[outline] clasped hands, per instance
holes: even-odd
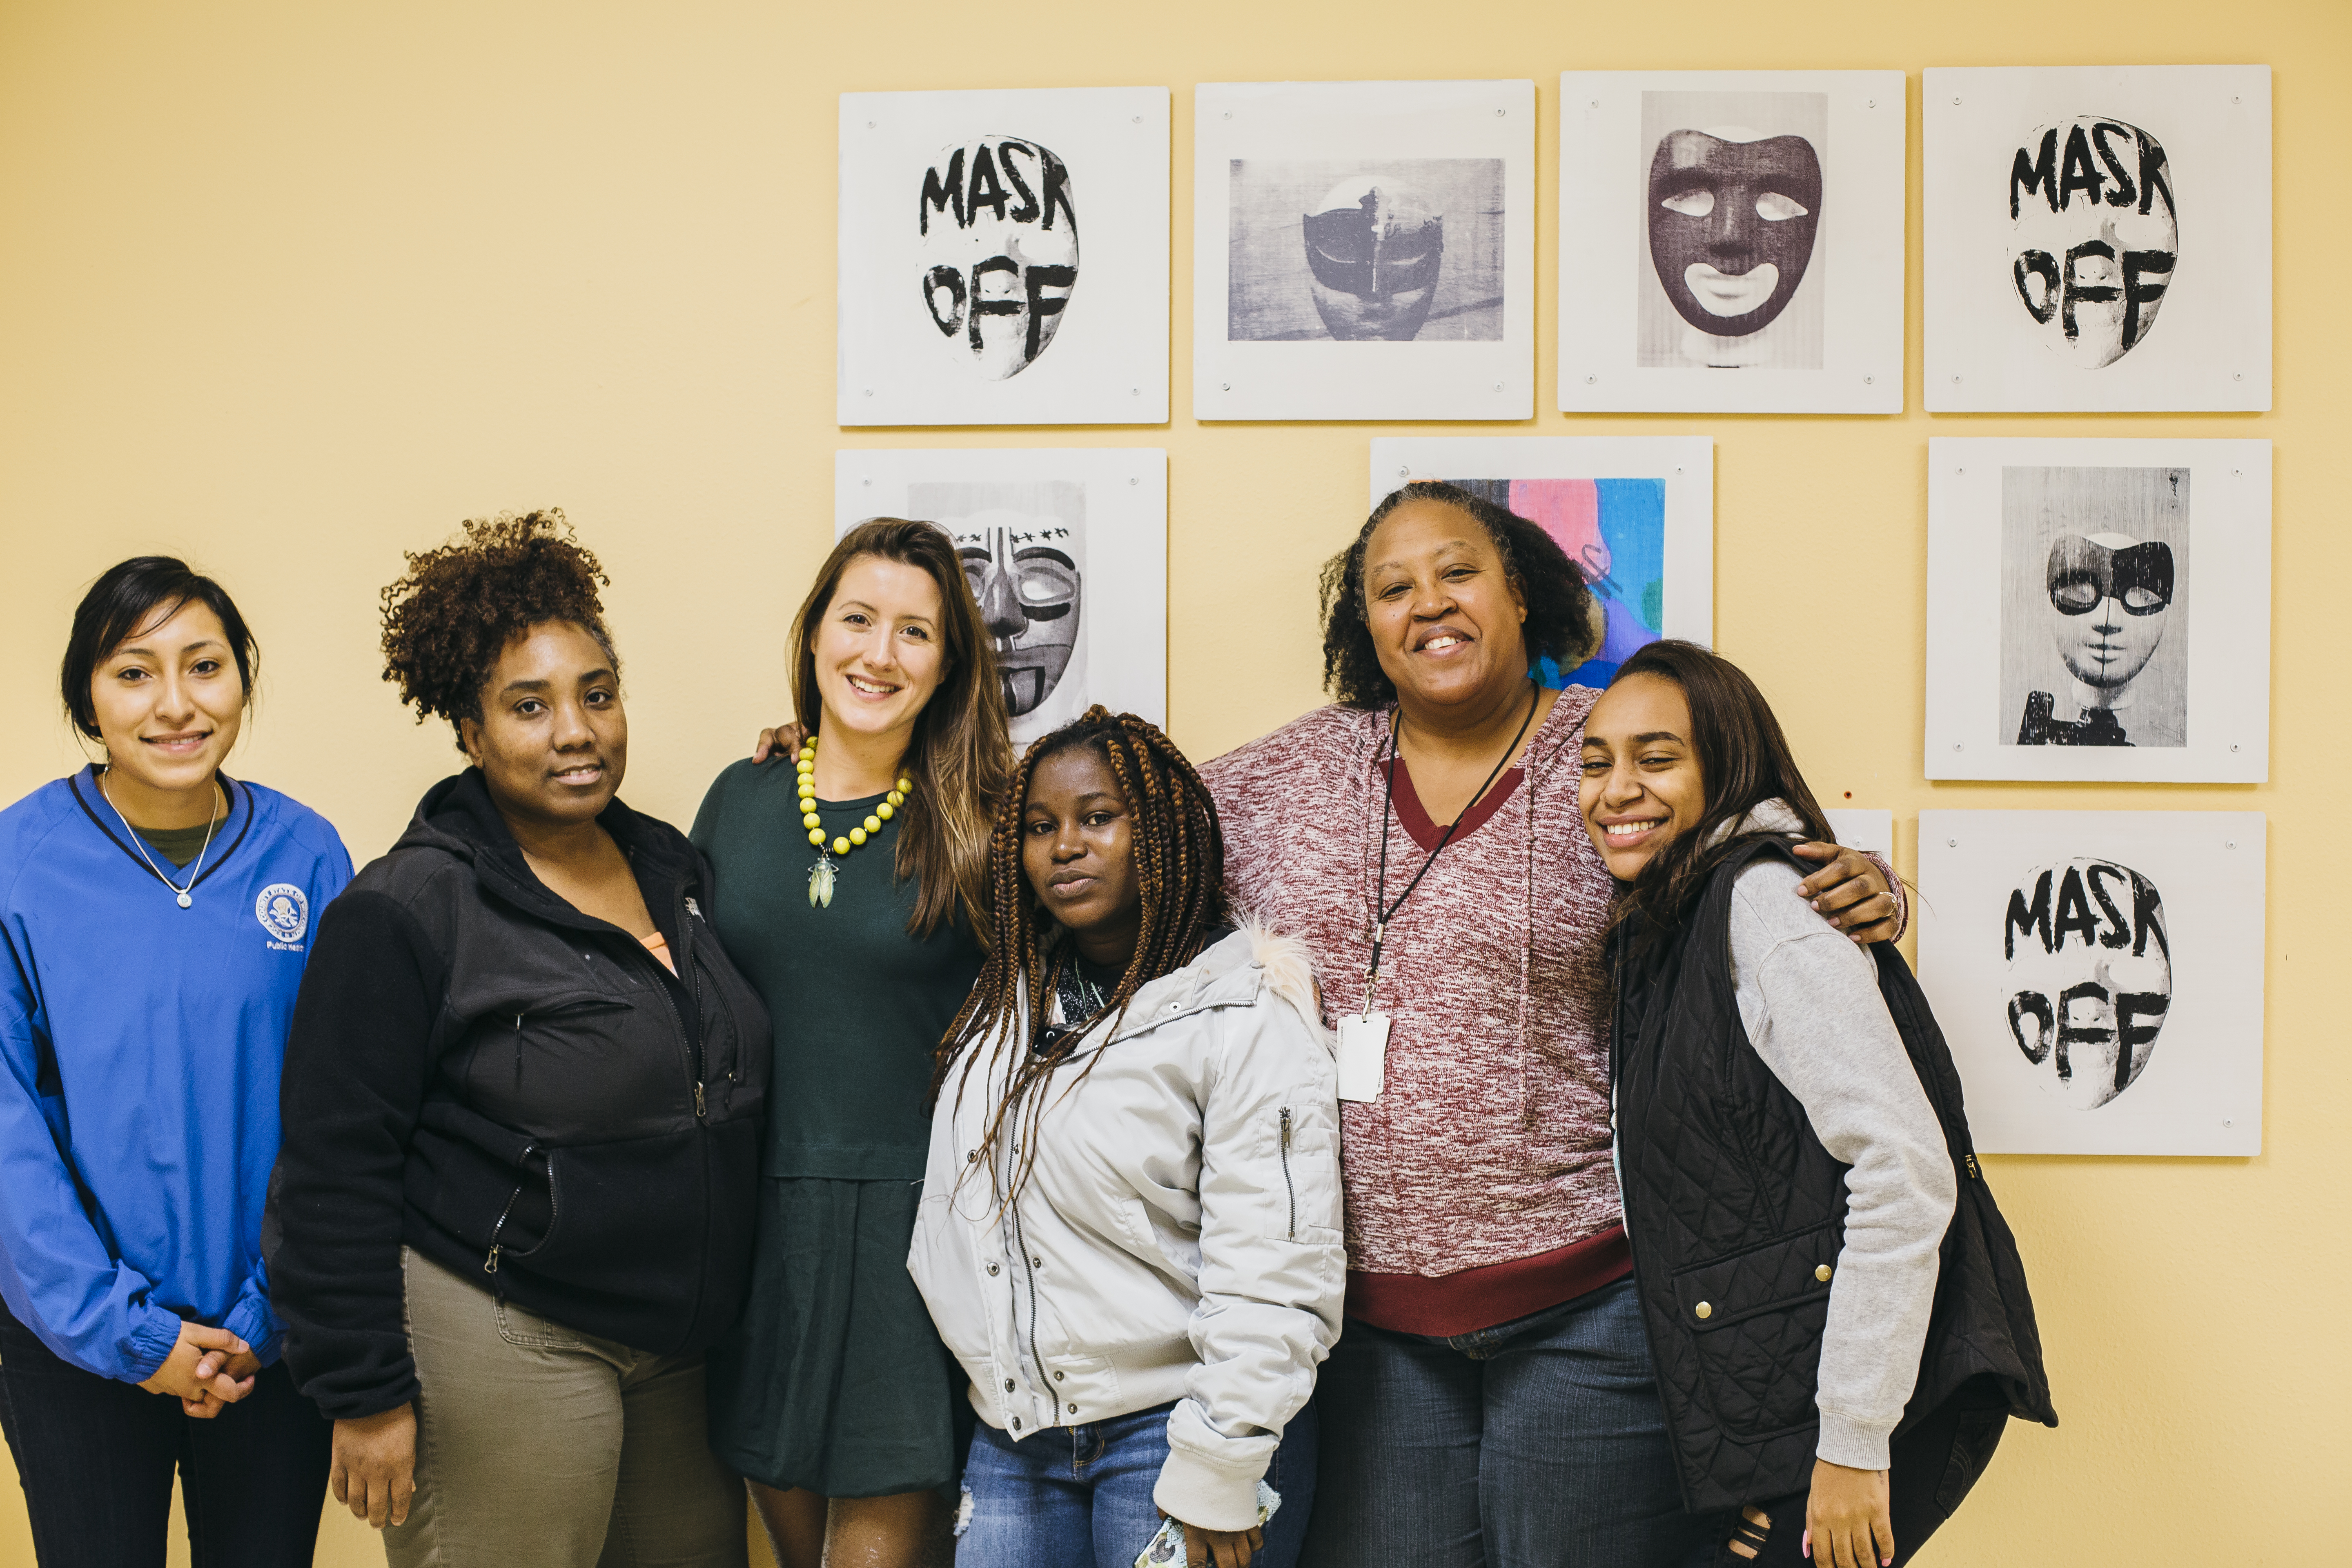
[[[186,1415],[208,1420],[251,1392],[261,1365],[247,1342],[227,1331],[182,1319],[178,1338],[161,1367],[138,1385],[147,1392],[178,1397]]]

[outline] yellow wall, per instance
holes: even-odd
[[[2335,463],[2352,414],[2342,272],[2352,251],[2352,7],[2340,0],[1990,0],[1681,6],[1377,0],[1188,0],[1166,6],[793,4],[0,0],[0,801],[77,763],[52,684],[71,604],[96,572],[137,550],[183,552],[226,580],[265,640],[262,704],[237,766],[327,812],[362,860],[380,851],[453,756],[445,731],[412,727],[377,676],[375,590],[467,513],[560,503],[609,564],[635,732],[632,801],[677,820],[784,700],[780,637],[830,532],[832,452],[864,445],[1163,444],[1171,450],[1171,730],[1200,757],[1248,739],[1318,701],[1311,569],[1361,517],[1367,439],[1416,426],[1328,425],[846,433],[833,425],[835,95],[845,89],[1169,83],[1174,95],[1174,409],[1190,409],[1191,86],[1199,79],[1533,76],[1538,88],[1538,408],[1551,404],[1557,72],[1570,68],[1905,68],[1913,72],[1909,415],[1899,417],[1561,417],[1420,433],[1704,433],[1717,440],[1717,640],[1772,692],[1824,799],[1894,808],[1905,827],[1921,806],[2260,807],[2272,820],[2266,1153],[2253,1160],[2011,1158],[1990,1162],[2032,1271],[2063,1428],[2015,1428],[1985,1485],[1930,1555],[1937,1563],[2344,1561],[2346,1220],[2344,1018],[2321,980],[2352,928],[2343,912],[2347,544]],[[2275,66],[2277,412],[2267,416],[1926,417],[1918,391],[1917,69],[1930,64],[2207,62]],[[2273,784],[2260,787],[1938,785],[1920,780],[1925,443],[1930,434],[2264,436],[2277,440]],[[0,1490],[0,1564],[32,1561],[16,1488]],[[323,1536],[322,1563],[381,1561],[347,1518]]]

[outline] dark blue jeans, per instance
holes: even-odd
[[[1324,1426],[1316,1514],[1304,1561],[1308,1568],[1361,1568],[1365,1564],[1411,1564],[1412,1568],[1668,1568],[1708,1561],[1715,1542],[1712,1522],[1684,1512],[1633,1286],[1625,1279],[1552,1309],[1474,1333],[1443,1339],[1390,1331],[1350,1319],[1317,1383]]]
[[[186,1417],[177,1399],[92,1373],[58,1358],[30,1331],[0,1307],[0,1422],[25,1492],[37,1558],[42,1568],[163,1568],[174,1472],[180,1475],[194,1568],[290,1568],[310,1564],[325,1494],[331,1427],[297,1391],[282,1363],[262,1370],[248,1395],[210,1420]]]
[[[1100,1422],[1036,1433],[1017,1444],[1004,1432],[981,1423],[974,1436],[963,1480],[969,1516],[957,1523],[956,1568],[1129,1568],[1161,1525],[1152,1489],[1170,1450],[1165,1433],[1171,1405],[1164,1405]],[[1251,1568],[1295,1568],[1316,1496],[1318,1403],[1312,1400],[1287,1424],[1265,1479],[1282,1499]]]

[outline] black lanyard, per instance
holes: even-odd
[[[1368,1016],[1388,923],[1397,914],[1469,814],[1482,801],[1516,753],[1539,703],[1539,692],[1531,685],[1530,707],[1517,733],[1478,790],[1427,854],[1421,868],[1392,904],[1385,900],[1385,876],[1395,771],[1402,765],[1397,742],[1401,734],[1402,708],[1391,729],[1390,763],[1384,783],[1383,813],[1381,825],[1381,845],[1371,947],[1362,1013]]]

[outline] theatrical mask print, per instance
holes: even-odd
[[[1647,268],[1672,314],[1654,309],[1654,298],[1644,291],[1640,358],[1644,366],[1699,368],[1821,368],[1823,290],[1803,287],[1814,268],[1825,200],[1826,95],[1812,93],[1765,92],[1718,93],[1647,92],[1643,94],[1643,226]],[[1808,305],[1791,312],[1801,293]]]
[[[2102,368],[2122,358],[2148,335],[2169,288],[2179,252],[2172,174],[2160,142],[2146,130],[2112,118],[2082,116],[2035,130],[2012,153],[2007,183],[2014,295],[2048,348],[2078,368]]]
[[[913,482],[908,489],[911,515],[937,522],[952,538],[992,645],[1015,742],[1025,742],[1076,716],[1085,710],[1086,500],[1084,485],[1066,479],[1025,482]]]
[[[920,178],[919,216],[923,309],[955,356],[992,381],[1016,375],[1039,357],[1057,333],[1078,279],[1078,236],[1070,172],[1061,158],[1037,142],[999,134],[945,149]]]
[[[2172,983],[2168,938],[2159,890],[2149,879],[2131,868],[2102,858],[2079,858],[2030,870],[2010,893],[2001,938],[2010,982],[2005,1016],[2010,1037],[2038,1074],[2040,1085],[2074,1109],[2089,1110],[2106,1105],[2136,1082],[2147,1067],[2171,1005]]]
[[[2017,745],[2180,746],[2187,744],[2187,616],[2190,473],[2185,468],[2011,468],[2003,469],[2001,691]]]
[[[1500,340],[1503,305],[1501,159],[1404,160],[1361,166],[1329,161],[1295,162],[1232,159],[1232,216],[1228,310],[1228,341],[1333,341]]]

